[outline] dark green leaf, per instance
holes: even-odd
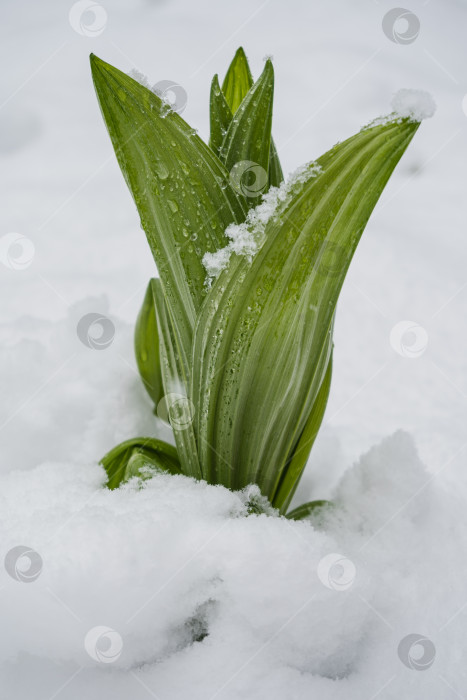
[[[210,96],[210,148],[219,156],[220,149],[232,119],[232,113],[221,89],[219,85],[218,77],[216,74],[212,80]]]
[[[317,501],[308,502],[299,506],[286,515],[287,519],[297,520],[297,521],[306,519],[310,517],[310,515],[314,514],[314,511],[327,506],[332,506],[332,503],[330,501],[322,500],[315,500]]]
[[[241,46],[237,51],[230,65],[222,86],[222,91],[225,97],[226,104],[230,109],[231,114],[235,114],[253,85],[253,79],[246,56]],[[283,174],[276,148],[273,140],[271,137],[269,160],[268,183],[268,187],[275,186],[279,186],[283,180]],[[226,124],[225,109],[223,127],[225,131],[229,127],[230,121]],[[254,160],[254,158],[247,158],[247,160]]]
[[[234,115],[221,147],[220,156],[230,174],[230,178],[234,185],[235,189],[246,197],[250,207],[257,205],[268,188],[269,181],[268,176],[274,89],[274,73],[271,61],[268,60],[261,76],[249,91]]]
[[[160,361],[159,340],[154,301],[151,282],[150,282],[147,287],[143,303],[136,322],[134,340],[136,361],[144,385],[150,397],[157,406],[163,395],[163,388]]]

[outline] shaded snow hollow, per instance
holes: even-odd
[[[398,432],[367,453],[344,477],[335,492],[335,508],[312,522],[292,522],[280,517],[246,516],[244,499],[226,489],[190,479],[159,474],[142,485],[137,479],[116,491],[106,490],[104,471],[95,464],[45,463],[28,472],[15,472],[0,478],[0,532],[4,554],[21,544],[36,551],[36,580],[23,583],[28,561],[19,559],[0,573],[3,636],[0,640],[0,684],[14,689],[14,698],[48,699],[66,682],[66,700],[117,700],[233,698],[296,699],[309,698],[355,700],[374,697],[384,685],[384,698],[438,700],[446,690],[441,676],[458,687],[466,675],[462,651],[465,647],[465,582],[467,567],[461,554],[467,545],[462,504],[447,496],[426,473],[408,434]],[[410,669],[421,651],[405,641],[413,634],[429,640],[427,670]],[[456,576],[449,574],[453,561],[457,561]]]

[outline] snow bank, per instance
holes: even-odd
[[[28,472],[15,472],[0,478],[0,532],[4,556],[22,544],[38,553],[33,565],[24,556],[0,572],[3,635],[0,641],[0,682],[11,698],[49,699],[66,684],[66,699],[113,700],[236,698],[301,699],[305,697],[359,699],[373,697],[385,686],[384,698],[438,699],[446,695],[442,677],[461,693],[466,691],[465,653],[465,581],[467,566],[460,554],[467,544],[466,527],[460,528],[462,505],[449,497],[427,476],[409,436],[399,432],[369,452],[343,479],[336,492],[336,507],[312,522],[295,523],[279,517],[246,516],[244,499],[224,489],[182,477],[159,475],[141,485],[137,479],[113,493],[103,488],[105,474],[96,464],[46,463]],[[421,672],[407,667],[418,650],[398,651],[399,644],[410,634],[425,635],[434,645],[436,657],[428,670]],[[453,560],[458,563],[455,577],[448,574]],[[23,581],[32,565],[35,580]]]

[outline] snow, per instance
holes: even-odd
[[[32,565],[18,557],[18,566],[0,573],[3,634],[0,644],[0,685],[15,689],[14,698],[50,698],[67,680],[66,698],[144,700],[153,693],[155,698],[196,698],[217,697],[299,698],[319,696],[322,700],[371,697],[386,685],[385,698],[449,698],[444,679],[462,692],[465,688],[465,581],[467,566],[460,554],[467,544],[465,528],[452,535],[463,514],[462,499],[449,496],[427,473],[408,434],[399,431],[371,450],[345,476],[336,490],[334,508],[323,512],[315,521],[296,523],[280,517],[247,514],[244,495],[185,478],[158,474],[145,483],[136,479],[117,491],[104,490],[105,473],[95,464],[51,462],[0,477],[0,535],[6,552],[21,543],[37,554],[34,582],[18,580]],[[429,640],[436,654],[431,671],[408,670],[407,663],[418,658],[415,644],[397,654],[402,641],[414,633]],[[448,574],[455,560],[456,576]]]
[[[151,85],[149,80],[147,76],[140,71],[135,68],[134,68],[129,71],[128,75],[143,86],[149,89],[151,89]]]
[[[271,187],[267,193],[263,195],[260,203],[255,207],[249,210],[246,220],[241,224],[232,224],[228,226],[225,232],[230,241],[226,246],[212,253],[206,253],[203,258],[203,264],[207,273],[207,285],[211,284],[213,279],[217,278],[223,270],[227,268],[233,254],[245,256],[249,263],[260,249],[265,239],[265,230],[268,223],[273,217],[279,217],[281,212],[287,205],[298,186],[322,173],[322,168],[313,161],[297,168],[279,187]]]
[[[0,695],[18,700],[95,699],[103,700],[281,698],[439,700],[466,696],[466,498],[465,441],[467,378],[465,307],[465,146],[465,2],[415,0],[410,9],[420,18],[420,36],[403,46],[383,33],[382,20],[391,6],[384,2],[285,3],[239,0],[214,14],[209,0],[113,1],[92,20],[69,25],[70,2],[3,2],[2,43],[3,64],[0,118],[1,184],[4,195],[0,253],[0,381],[3,399],[0,406],[0,515],[1,555],[19,581],[0,566]],[[285,173],[317,156],[387,110],[391,95],[407,84],[432,93],[439,108],[434,118],[422,124],[370,220],[345,283],[336,318],[333,385],[325,421],[295,501],[332,497],[337,506],[311,523],[293,523],[277,517],[244,517],[246,496],[182,479],[157,478],[141,489],[107,492],[96,460],[119,441],[139,435],[171,436],[156,417],[135,371],[131,330],[154,264],[103,125],[90,78],[88,56],[91,51],[125,71],[135,69],[161,80],[175,78],[189,94],[184,117],[207,138],[209,84],[214,72],[223,73],[240,42],[245,47],[256,77],[262,69],[261,56],[273,50],[276,77],[274,135]],[[77,323],[89,313],[109,317],[116,331],[106,348],[89,347],[77,334]],[[15,547],[34,549],[32,573],[24,556],[11,568]]]
[[[414,121],[421,121],[433,117],[436,110],[436,105],[434,100],[430,93],[422,90],[404,89],[399,90],[394,96],[392,100],[391,105],[396,115],[403,117],[407,117]]]

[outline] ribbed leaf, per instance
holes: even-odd
[[[268,188],[268,176],[274,89],[274,73],[271,61],[268,60],[261,76],[249,91],[234,115],[224,139],[220,152],[220,158],[224,163],[237,190],[246,195],[249,206],[256,206]]]
[[[160,279],[152,279],[151,284],[156,310],[156,314],[160,344],[161,367],[164,390],[165,412],[165,417],[172,427],[183,473],[196,478],[202,478],[193,426],[194,408],[188,394],[190,370],[189,360],[165,299]]]
[[[218,155],[232,119],[232,112],[220,87],[217,74],[213,78],[211,85],[210,100],[210,140],[209,145],[212,150]]]
[[[241,46],[237,51],[229,67],[222,86],[222,92],[225,97],[226,104],[230,109],[231,114],[235,114],[246,97],[254,82],[244,50]],[[271,138],[269,161],[268,186],[278,186],[283,180],[283,174],[276,148]],[[223,121],[223,127],[226,131],[231,121],[227,122]],[[211,140],[215,140],[216,136],[213,139],[212,126],[211,128]],[[217,113],[219,111],[219,106],[215,105]],[[254,161],[254,157],[245,159]],[[226,114],[224,109],[224,118]]]
[[[113,490],[133,476],[139,476],[138,470],[145,465],[150,465],[171,473],[180,473],[181,469],[176,449],[172,446],[162,441],[152,438],[135,438],[121,443],[105,455],[100,462],[104,467],[108,475],[107,487]]]
[[[147,287],[143,303],[136,321],[134,339],[135,353],[137,365],[144,385],[153,402],[157,405],[163,396],[163,387],[160,362],[159,339],[151,281]]]
[[[183,344],[188,352],[197,312],[205,295],[205,271],[201,261],[206,251],[213,251],[225,244],[224,230],[231,223],[244,221],[246,208],[242,197],[230,187],[226,170],[212,151],[177,113],[173,112],[158,96],[125,74],[91,54],[91,64],[94,83],[104,119],[121,168],[134,199],[163,283],[168,306],[181,335]]]
[[[282,479],[272,499],[273,506],[286,513],[306,465],[308,458],[320,428],[324,415],[329,395],[332,376],[332,353],[329,359],[327,369],[313,405],[308,419],[296,446],[293,448],[292,455],[283,473]],[[332,332],[330,335],[332,343]]]
[[[389,177],[418,127],[407,120],[398,120],[364,130],[322,156],[318,162],[323,170],[317,177],[314,166],[300,179],[266,226],[263,245],[250,265],[246,259],[235,257],[213,285],[201,311],[194,337],[194,365],[200,369],[193,377],[191,395],[197,410],[195,424],[201,463],[208,479],[237,489],[255,481],[269,499],[273,498],[295,448],[307,424],[328,365],[331,346],[332,321],[339,293],[351,259],[367,221]]]

